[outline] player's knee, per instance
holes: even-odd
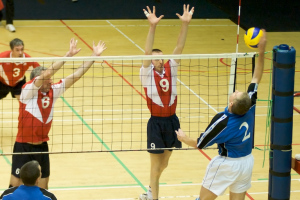
[[[160,170],[162,171],[168,167],[168,161],[164,162],[163,162],[161,166],[161,169]]]

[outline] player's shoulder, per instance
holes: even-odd
[[[40,187],[40,191],[44,194],[43,195],[51,199],[52,200],[56,200],[57,199],[54,194],[45,189],[41,188]]]
[[[10,56],[11,51],[5,51],[0,53],[0,58],[9,58]]]
[[[2,193],[2,196],[1,194],[0,199],[2,199],[4,195],[5,196],[11,194],[19,187],[12,187],[7,189]]]

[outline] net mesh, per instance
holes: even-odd
[[[192,138],[198,137],[205,129],[214,115],[218,112],[223,111],[228,103],[228,96],[235,89],[246,91],[251,80],[255,54],[239,54],[176,55],[150,56],[131,56],[121,57],[113,56],[96,58],[92,57],[62,58],[30,58],[25,60],[36,61],[46,67],[58,60],[67,60],[65,64],[53,77],[54,83],[71,74],[86,60],[95,60],[94,64],[84,76],[59,97],[54,106],[52,127],[49,133],[49,153],[105,152],[110,151],[136,151],[147,150],[147,123],[150,117],[150,113],[147,107],[146,97],[139,76],[140,68],[144,59],[181,59],[177,76],[177,96],[178,100],[176,113],[180,121],[181,127]],[[0,117],[1,128],[0,133],[0,146],[1,154],[8,155],[13,153],[13,147],[18,130],[19,103],[9,95],[0,102],[2,110]],[[23,59],[2,59],[1,62],[19,62]],[[191,149],[184,144],[182,149]],[[26,75],[28,81],[30,76],[28,71]]]

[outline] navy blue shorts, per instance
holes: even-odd
[[[30,161],[34,160],[38,161],[41,167],[42,177],[42,178],[46,178],[50,176],[50,167],[49,154],[24,154],[20,155],[20,154],[17,155],[13,154],[12,159],[12,169],[11,174],[18,178],[20,178],[20,174],[19,173],[22,166],[26,163]],[[24,152],[48,152],[48,146],[47,142],[43,142],[43,143],[39,145],[35,145],[26,143],[20,143],[16,142],[15,141],[13,153]]]
[[[175,114],[169,117],[159,117],[151,116],[151,117],[148,122],[147,127],[147,148],[149,153],[152,153],[159,154],[164,152],[164,150],[152,150],[150,149],[161,148],[173,148],[171,147],[181,148],[182,146],[181,142],[177,139],[177,134],[176,136],[175,130],[178,130],[180,127],[179,118]]]
[[[9,85],[3,84],[4,83],[0,82],[0,99],[2,99],[7,96],[8,93],[11,92],[12,97],[15,98],[15,95],[20,95],[21,93],[22,87],[26,82],[26,77],[24,77],[24,79],[17,83],[17,85],[13,87],[7,86]]]

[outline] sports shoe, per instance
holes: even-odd
[[[149,198],[148,197],[147,193],[144,193],[139,196],[139,200],[153,200]]]
[[[10,31],[11,32],[15,32],[16,30],[13,24],[7,24],[6,27],[6,29]]]

